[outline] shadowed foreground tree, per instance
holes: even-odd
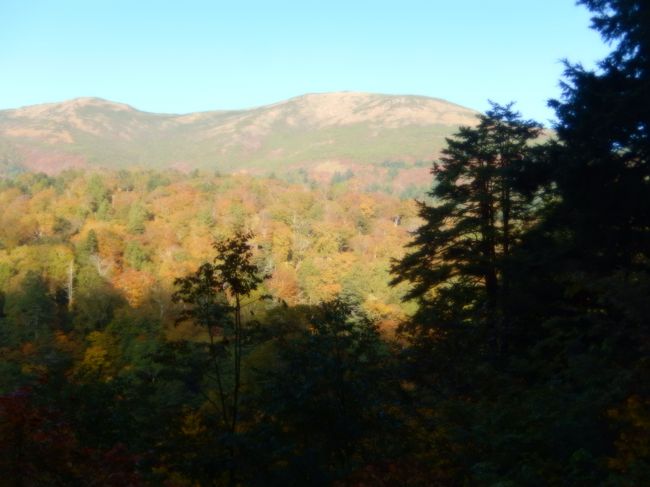
[[[552,103],[558,112],[557,141],[533,150],[510,187],[512,196],[521,197],[522,213],[512,213],[512,238],[508,238],[505,200],[497,198],[500,173],[482,162],[485,144],[479,128],[467,130],[449,144],[442,164],[433,169],[439,183],[430,194],[438,201],[431,207],[421,206],[425,224],[417,233],[410,253],[394,267],[396,283],[405,280],[414,284],[410,297],[419,299],[421,308],[404,330],[413,338],[404,358],[416,383],[417,400],[430,405],[432,415],[420,417],[434,464],[436,456],[444,458],[458,484],[483,485],[646,485],[650,477],[650,445],[646,420],[650,415],[650,335],[648,327],[650,320],[650,167],[649,163],[650,95],[650,5],[638,0],[583,0],[594,14],[593,25],[616,47],[595,72],[568,65],[563,99]],[[490,359],[496,350],[499,360]]]
[[[209,392],[204,395],[220,414],[222,429],[228,433],[227,443],[230,459],[228,467],[229,475],[229,485],[235,485],[237,481],[236,435],[238,431],[240,415],[240,397],[242,382],[242,359],[244,352],[244,346],[247,339],[242,318],[243,299],[250,296],[263,280],[259,269],[253,262],[253,257],[250,241],[254,236],[250,233],[238,232],[232,237],[216,241],[213,246],[217,253],[213,263],[205,263],[193,274],[175,281],[177,289],[173,296],[174,301],[185,304],[178,321],[190,320],[206,329],[209,337],[209,354],[213,370],[209,373],[214,379],[217,389],[217,401],[213,400]]]
[[[593,11],[592,26],[615,47],[611,54],[600,62],[598,70],[592,71],[567,63],[562,99],[550,102],[557,112],[559,121],[555,128],[560,142],[552,153],[550,178],[560,201],[550,223],[569,230],[569,252],[585,266],[606,272],[623,267],[646,267],[650,255],[650,5],[644,0],[583,0],[579,2]]]
[[[534,122],[525,120],[509,106],[492,105],[492,109],[480,117],[477,127],[462,127],[455,137],[447,139],[447,148],[442,151],[442,159],[432,167],[436,183],[428,195],[434,200],[434,205],[420,204],[420,215],[425,222],[417,231],[406,256],[393,264],[394,285],[407,280],[413,285],[405,298],[418,300],[421,308],[407,327],[409,332],[420,336],[456,331],[463,327],[483,325],[482,333],[493,354],[501,353],[505,349],[510,307],[510,260],[512,249],[517,243],[530,218],[530,195],[518,190],[517,179],[529,154],[529,144],[540,134],[540,126]]]
[[[338,298],[312,307],[297,307],[294,312],[303,316],[304,324],[284,317],[282,327],[291,326],[283,333],[279,329],[273,342],[278,355],[269,368],[258,371],[260,387],[256,399],[261,414],[253,433],[258,442],[249,458],[255,458],[255,468],[250,471],[252,485],[268,486],[299,485],[328,486],[351,475],[367,465],[380,464],[401,448],[400,442],[395,440],[398,427],[395,394],[397,383],[391,373],[391,361],[388,345],[381,340],[378,327],[356,307]]]
[[[82,446],[77,433],[66,420],[63,413],[50,406],[36,405],[31,388],[22,388],[8,395],[0,396],[0,471],[2,475],[0,485],[10,487],[79,486],[133,487],[142,484],[136,468],[137,459],[126,450],[123,445],[118,444],[104,450]]]
[[[604,452],[609,456],[608,466],[616,471],[615,485],[644,485],[650,478],[650,439],[642,418],[650,417],[650,307],[648,299],[650,292],[650,4],[644,0],[581,0],[592,13],[592,25],[614,48],[593,72],[567,62],[563,98],[550,103],[556,110],[559,121],[556,127],[559,143],[550,148],[545,187],[558,202],[549,208],[548,217],[528,243],[543,264],[538,271],[540,282],[532,289],[544,296],[545,308],[538,306],[537,313],[546,319],[544,340],[539,348],[554,356],[556,364],[567,363],[563,369],[556,369],[555,381],[580,392],[601,388],[600,393],[583,406],[582,418],[591,417],[594,425],[604,416],[611,418],[606,432],[618,439],[599,450],[584,447],[595,455]],[[549,288],[561,290],[561,294],[549,292]]]

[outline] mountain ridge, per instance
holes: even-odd
[[[311,172],[324,164],[339,169],[373,166],[388,161],[403,161],[408,164],[434,158],[444,144],[444,138],[454,133],[460,125],[473,125],[478,112],[441,99],[415,95],[388,95],[348,91],[327,93],[309,93],[267,105],[242,110],[212,110],[180,114],[145,112],[130,105],[95,97],[81,97],[56,103],[50,103],[0,110],[0,171],[37,170],[52,174],[71,167],[207,169],[232,172],[270,173],[302,169]]]
[[[208,113],[243,112],[256,110],[261,108],[272,107],[310,97],[346,95],[359,96],[375,96],[391,98],[406,98],[419,99],[439,102],[465,110],[475,111],[470,108],[464,106],[438,97],[433,97],[424,95],[379,93],[347,90],[342,91],[328,92],[310,92],[295,96],[275,102],[241,108],[227,109],[212,109],[198,110],[187,112],[161,112],[144,110],[127,103],[114,101],[98,96],[80,96],[59,101],[36,103],[14,107],[0,108],[0,113],[39,107],[58,106],[73,104],[93,103],[110,105],[123,107],[129,110],[154,115],[158,115],[176,117],[181,117],[186,115]]]

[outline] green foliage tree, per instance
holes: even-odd
[[[90,208],[92,212],[97,212],[101,206],[110,203],[110,199],[111,195],[109,190],[106,187],[102,177],[98,174],[93,174],[90,178],[87,188],[87,192],[90,199]]]
[[[75,278],[76,286],[76,293],[74,311],[72,318],[74,328],[83,334],[102,329],[108,325],[113,318],[116,309],[123,305],[125,300],[98,272],[94,265],[84,264],[79,268]]]
[[[145,223],[152,218],[150,213],[149,213],[141,202],[137,202],[131,205],[127,218],[127,229],[130,233],[135,234],[140,234],[144,233],[145,229]]]
[[[108,200],[102,200],[98,207],[96,214],[98,219],[101,220],[106,221],[110,219],[112,211],[111,204]]]
[[[95,229],[89,230],[84,243],[82,249],[85,253],[89,255],[96,254],[99,252],[99,243],[97,235]]]
[[[19,294],[12,295],[12,299],[7,304],[7,314],[10,320],[14,325],[14,339],[20,341],[43,341],[47,342],[51,335],[52,329],[55,324],[55,311],[56,305],[52,297],[45,279],[38,273],[30,271],[24,277]]]
[[[146,263],[150,261],[150,257],[146,250],[138,243],[133,241],[128,243],[125,249],[124,253],[124,257],[127,264],[137,270],[141,270]]]
[[[330,181],[330,185],[333,185],[340,184],[353,178],[354,176],[354,172],[350,169],[349,169],[343,173],[336,171],[332,176]]]

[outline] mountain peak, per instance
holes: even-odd
[[[348,91],[342,92],[310,93],[267,107],[270,109],[289,108],[302,123],[309,123],[321,126],[366,123],[396,127],[411,125],[427,125],[436,123],[462,125],[474,124],[477,112],[441,99],[412,95],[389,95]]]
[[[91,106],[95,107],[99,107],[116,110],[136,111],[136,109],[129,105],[122,103],[115,102],[97,97],[78,97],[64,102],[61,104],[79,108]]]
[[[101,110],[133,112],[138,110],[126,104],[114,102],[96,97],[79,97],[61,102],[54,102],[25,106],[20,108],[4,110],[0,111],[11,116],[25,118],[37,118],[45,116],[52,116],[56,120],[65,115],[73,113],[88,107]]]

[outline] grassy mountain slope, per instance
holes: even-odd
[[[210,169],[231,172],[242,171],[256,173],[280,172],[301,169],[333,173],[350,168],[363,172],[363,167],[391,161],[404,161],[409,164],[433,158],[444,143],[444,137],[453,133],[460,124],[474,124],[476,112],[442,100],[418,96],[402,96],[344,92],[305,95],[275,104],[247,110],[202,112],[183,115],[146,113],[126,105],[95,98],[80,98],[60,103],[47,104],[0,111],[0,171],[15,171],[21,168],[54,173],[69,167],[151,168]]]

